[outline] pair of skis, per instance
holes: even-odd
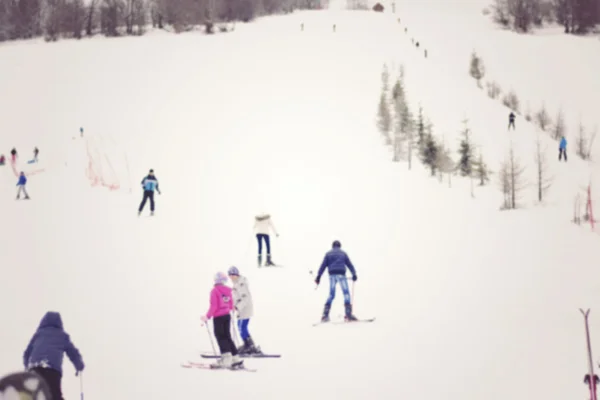
[[[215,364],[188,361],[188,362],[182,364],[181,367],[191,369],[189,368],[212,370],[225,370],[236,371],[257,372],[257,369],[251,369],[244,366],[226,367],[222,367]],[[272,354],[256,353],[254,354],[240,354],[240,358],[279,358],[282,356],[278,354]],[[206,354],[202,353],[200,357],[207,359],[216,359],[220,358],[220,355],[210,354]]]
[[[375,321],[376,317],[372,317],[374,318],[363,319],[359,319],[355,321],[347,320],[325,321],[320,321],[313,324],[313,326],[318,326],[324,324],[335,324],[335,325],[339,324],[343,324],[364,323],[369,323]]]

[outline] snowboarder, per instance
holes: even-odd
[[[234,266],[229,268],[228,273],[229,277],[234,284],[232,292],[233,293],[234,307],[237,313],[237,320],[238,330],[244,343],[238,350],[240,354],[252,354],[261,353],[260,349],[256,347],[248,330],[248,326],[250,319],[253,315],[253,304],[252,297],[250,292],[247,278],[240,275],[238,268]]]
[[[62,395],[61,386],[63,354],[66,353],[76,370],[76,376],[84,370],[85,366],[79,351],[72,342],[69,335],[64,331],[63,323],[59,312],[47,312],[42,319],[35,333],[31,339],[23,355],[23,360],[25,368],[42,376],[50,388],[53,400],[63,400]]]
[[[154,190],[156,190],[160,196],[161,193],[159,187],[158,181],[155,176],[153,169],[150,169],[149,174],[142,180],[141,184],[143,189],[144,189],[143,198],[138,211],[138,216],[140,215],[145,205],[147,200],[150,200],[151,215],[154,215],[155,206],[154,199]]]
[[[25,187],[27,182],[27,179],[24,173],[25,172],[21,172],[17,184],[18,190],[16,199],[19,200],[21,192],[25,195],[25,199],[29,199],[29,197]]]
[[[332,249],[327,252],[320,267],[316,278],[315,283],[319,285],[321,277],[327,267],[330,280],[330,293],[325,305],[322,317],[323,322],[329,321],[329,314],[336,291],[336,284],[340,285],[344,296],[345,312],[345,319],[348,321],[356,321],[357,319],[352,313],[351,297],[349,291],[346,275],[346,268],[348,268],[352,274],[352,280],[356,282],[357,278],[355,269],[348,256],[341,248],[341,243],[336,239],[332,245]]]
[[[241,367],[244,361],[239,357],[237,349],[231,335],[231,313],[234,308],[232,298],[232,289],[225,285],[228,279],[227,275],[219,271],[214,278],[214,285],[210,295],[210,306],[208,312],[200,318],[205,323],[212,318],[214,334],[217,340],[221,355],[221,358],[213,365],[223,368]]]
[[[0,166],[4,166],[6,162],[6,159],[4,155],[0,155]]]
[[[7,400],[34,399],[32,400],[43,399],[49,400],[51,395],[50,389],[44,378],[34,372],[27,371],[9,374],[0,379],[0,398]]]
[[[38,162],[38,158],[39,150],[36,146],[34,149],[34,162]]]
[[[16,162],[17,154],[18,156],[16,149],[17,148],[13,148],[10,153],[11,155],[11,159],[14,164]]]
[[[560,162],[563,157],[565,162],[567,161],[567,154],[566,150],[567,144],[566,138],[563,136],[562,136],[560,141],[559,148],[559,160]]]
[[[510,130],[511,126],[515,131],[515,116],[514,112],[510,111],[512,112],[509,115],[509,122],[508,129]]]
[[[271,259],[270,235],[271,229],[278,238],[279,236],[272,222],[269,214],[263,213],[262,214],[255,216],[255,223],[254,228],[256,233],[256,237],[258,242],[258,266],[260,267],[262,263],[262,241],[264,240],[266,248],[267,254],[267,258],[264,266],[275,266]]]

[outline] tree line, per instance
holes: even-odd
[[[315,9],[322,8],[327,0],[85,0],[0,0],[0,41],[5,41],[43,37],[50,42],[62,38],[79,38],[100,34],[111,37],[125,35],[142,35],[150,23],[154,28],[164,29],[168,27],[177,33],[191,29],[196,26],[204,26],[206,33],[213,33],[217,23],[249,22],[258,17],[268,15],[289,13],[299,9]]]
[[[574,34],[587,34],[600,22],[600,0],[494,0],[491,12],[494,22],[519,32],[528,32],[535,27],[541,27],[546,23],[557,23],[564,27],[564,32]]]

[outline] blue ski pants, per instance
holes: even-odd
[[[239,319],[238,321],[237,319],[238,330],[243,341],[247,340],[250,336],[248,329],[249,319]]]
[[[330,307],[335,297],[336,291],[336,285],[339,284],[342,290],[344,298],[344,304],[350,304],[351,300],[347,279],[345,275],[329,275],[330,283],[330,291],[329,296],[326,302]]]

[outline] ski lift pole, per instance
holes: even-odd
[[[584,310],[580,308],[580,311],[583,315],[585,324],[586,336],[588,356],[588,366],[589,370],[588,374],[588,383],[590,391],[590,400],[597,400],[596,391],[596,378],[594,372],[592,357],[591,344],[589,329],[588,317],[591,309]]]

